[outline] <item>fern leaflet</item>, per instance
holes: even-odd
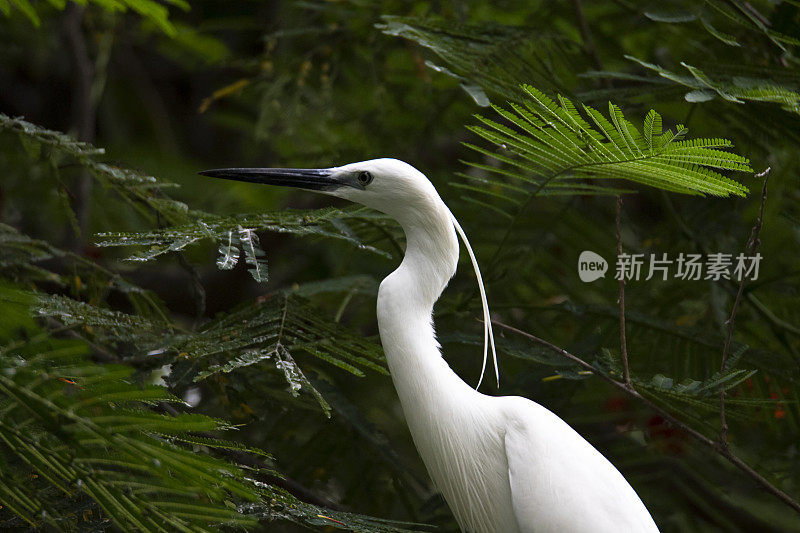
[[[582,112],[569,100],[559,95],[557,103],[532,86],[522,86],[527,96],[522,105],[511,102],[510,110],[494,105],[495,111],[504,119],[503,123],[481,116],[476,116],[482,124],[468,128],[501,149],[495,152],[472,144],[465,145],[483,155],[491,157],[501,164],[494,166],[479,162],[467,163],[482,172],[483,188],[471,187],[475,192],[517,205],[522,204],[530,195],[563,194],[619,194],[621,188],[607,185],[610,180],[625,180],[665,190],[689,194],[724,196],[744,196],[749,191],[745,186],[717,172],[723,170],[752,172],[747,158],[726,150],[733,144],[723,138],[683,140],[688,131],[682,126],[662,132],[662,119],[653,109],[647,114],[642,132],[625,117],[619,107],[609,103],[609,119],[592,107],[582,105]],[[488,177],[502,175],[502,180]]]

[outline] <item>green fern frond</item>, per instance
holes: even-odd
[[[378,26],[387,35],[411,40],[435,53],[448,67],[441,67],[427,61],[428,66],[459,80],[462,86],[478,104],[484,106],[488,104],[487,93],[499,94],[506,98],[516,99],[520,94],[517,80],[528,80],[552,92],[563,91],[585,60],[585,56],[572,40],[554,30],[543,35],[540,30],[484,22],[479,25],[464,24],[449,20],[430,18],[425,19],[384,15],[382,19],[384,23]],[[574,70],[564,66],[574,66]]]
[[[339,511],[330,510],[304,502],[299,501],[281,489],[260,483],[256,483],[261,491],[261,503],[241,505],[240,509],[245,515],[272,520],[283,519],[309,528],[342,529],[358,533],[411,533],[431,530],[430,526],[412,522],[405,522],[378,518]],[[264,502],[271,502],[267,506]]]
[[[267,266],[264,257],[267,254],[261,249],[259,239],[254,230],[238,226],[239,240],[244,251],[245,261],[249,266],[248,271],[256,282],[267,282]]]
[[[239,257],[239,250],[236,246],[240,243],[238,235],[229,229],[228,234],[227,243],[223,240],[218,247],[218,251],[220,255],[217,261],[217,267],[221,270],[230,270],[238,263]]]
[[[35,306],[38,315],[50,318],[68,327],[80,327],[82,334],[111,346],[135,345],[138,351],[132,355],[141,356],[150,351],[158,352],[162,365],[184,357],[195,364],[195,381],[220,373],[227,373],[252,365],[270,361],[266,368],[284,379],[291,395],[296,396],[303,391],[309,392],[327,414],[331,408],[295,361],[293,353],[302,352],[358,376],[363,376],[365,368],[386,374],[381,346],[318,315],[300,295],[302,291],[286,291],[272,297],[269,301],[248,305],[207,324],[202,331],[193,333],[175,330],[160,324],[150,322],[143,317],[106,309],[59,295],[36,295]],[[174,397],[158,397],[158,388],[141,390],[141,396],[128,398],[120,391],[100,391],[104,394],[90,401],[112,400],[175,401]],[[71,379],[72,371],[64,367],[61,375]],[[113,373],[115,367],[107,364],[107,373]],[[127,373],[127,367],[120,367],[116,371]],[[119,356],[125,355],[123,349],[116,349]]]
[[[291,294],[305,298],[324,293],[342,293],[363,294],[373,296],[377,294],[379,284],[377,280],[371,276],[362,274],[309,282],[295,286],[285,291],[286,294]]]
[[[636,386],[659,392],[668,392],[676,397],[718,398],[720,392],[729,390],[737,386],[755,374],[755,370],[734,369],[721,373],[716,373],[707,379],[701,381],[692,379],[686,379],[680,382],[676,382],[672,379],[661,374],[657,374],[648,379],[635,378]]]
[[[215,438],[211,438],[202,436],[190,435],[170,435],[160,434],[166,439],[183,443],[206,447],[214,449],[242,452],[263,457],[269,460],[273,460],[273,456],[263,450],[245,445],[239,442]]]
[[[662,133],[662,119],[653,109],[647,114],[642,132],[625,117],[618,107],[609,102],[609,119],[592,107],[581,105],[583,115],[569,99],[559,96],[557,102],[531,86],[522,86],[528,97],[522,105],[510,103],[510,110],[495,106],[495,110],[506,122],[501,123],[482,116],[476,117],[484,126],[471,126],[470,130],[499,147],[496,153],[470,143],[466,146],[501,163],[498,167],[480,163],[466,163],[483,172],[484,189],[461,183],[460,188],[517,205],[533,194],[617,194],[621,188],[584,180],[625,180],[674,192],[715,196],[746,195],[747,188],[712,169],[748,172],[752,170],[746,157],[723,150],[732,146],[730,141],[716,138],[683,140],[687,130],[679,124],[675,133],[670,130]],[[501,174],[503,181],[489,178]]]
[[[123,376],[119,367],[95,365],[86,361],[87,347],[78,341],[49,341],[45,343],[33,343],[3,359],[3,371],[0,375],[0,409],[4,413],[0,425],[0,450],[6,462],[22,475],[24,471],[34,472],[43,483],[51,484],[68,497],[84,495],[92,499],[108,518],[124,529],[133,527],[144,531],[213,530],[212,524],[254,525],[255,520],[225,506],[222,500],[234,496],[257,502],[259,496],[245,480],[237,467],[208,456],[198,456],[185,449],[167,443],[144,432],[148,428],[175,435],[198,430],[214,430],[225,426],[218,421],[201,415],[166,416],[144,409],[120,409],[112,398],[101,398],[114,385],[118,401],[135,405],[141,396],[150,401],[158,396],[143,392],[129,381],[132,369],[126,368]],[[6,472],[0,478],[0,501],[33,526],[49,523],[54,525],[63,520],[29,485],[7,477]],[[170,508],[177,504],[190,505],[201,504],[205,511],[190,514],[172,513]],[[102,375],[103,393],[98,393],[88,377],[98,381]],[[169,394],[163,391],[160,397],[168,398]],[[196,485],[201,478],[204,486]]]
[[[106,268],[95,262],[75,253],[60,249],[45,241],[34,239],[20,233],[10,226],[0,223],[0,277],[15,282],[56,284],[61,287],[68,287],[81,283],[80,279],[84,277],[102,280],[105,287],[121,293],[139,314],[162,324],[168,323],[163,305],[154,294],[130,282],[117,273]],[[49,266],[58,261],[62,261],[66,264],[71,275],[67,275]],[[51,260],[48,268],[38,267],[37,263],[43,262]]]
[[[5,311],[0,326],[0,466],[0,527],[74,530],[77,510],[86,510],[80,525],[150,532],[213,531],[229,528],[254,528],[259,523],[282,519],[309,526],[330,525],[360,532],[372,531],[395,532],[418,530],[415,524],[387,521],[308,505],[280,489],[252,478],[263,474],[282,477],[270,468],[271,456],[265,451],[208,435],[233,428],[221,420],[193,413],[162,414],[152,409],[163,402],[180,402],[164,386],[137,386],[132,367],[90,362],[88,345],[81,340],[60,340],[50,337],[29,318],[29,313],[38,314],[43,305],[54,305],[61,314],[67,307],[78,313],[93,312],[59,297],[48,303],[41,295],[0,286],[0,303]],[[77,320],[99,329],[108,327],[108,320],[116,319],[126,323],[117,327],[152,327],[114,314],[100,313],[98,320]],[[240,466],[216,457],[212,452],[237,457],[243,453],[267,461],[264,467]],[[23,328],[26,343],[12,342]]]
[[[644,127],[644,137],[648,147],[648,153],[652,155],[654,148],[654,137],[660,137],[662,133],[662,123],[661,116],[654,110],[650,110],[645,118]]]
[[[631,56],[624,56],[643,67],[655,72],[661,77],[691,89],[686,95],[687,101],[702,102],[718,97],[732,103],[743,104],[747,102],[760,102],[776,104],[789,113],[800,115],[800,78],[795,71],[784,70],[776,73],[774,69],[757,69],[724,65],[697,67],[682,61],[681,65],[689,72],[690,76],[680,75],[662,67]]]
[[[379,345],[324,319],[311,309],[301,297],[290,293],[273,296],[270,300],[246,306],[208,324],[204,330],[174,347],[177,351],[187,354],[188,359],[204,369],[196,373],[195,382],[220,373],[228,373],[256,364],[268,363],[282,374],[291,394],[295,395],[307,390],[317,401],[325,413],[329,415],[330,407],[295,361],[293,353],[304,352],[358,376],[364,376],[363,367],[386,374],[382,352]]]
[[[41,148],[46,147],[50,150],[74,161],[83,168],[105,188],[110,188],[146,219],[155,219],[156,215],[173,224],[185,223],[188,210],[187,206],[181,202],[167,198],[162,193],[162,189],[172,186],[172,184],[157,181],[154,177],[141,174],[136,172],[97,161],[97,158],[105,153],[102,148],[97,148],[87,143],[80,142],[61,132],[46,129],[19,118],[13,118],[0,113],[0,132],[16,133],[21,143],[28,148],[27,152],[33,157],[42,158]]]
[[[55,318],[68,327],[79,324],[107,329],[112,336],[119,340],[129,340],[140,337],[143,332],[159,331],[157,327],[143,317],[100,308],[77,300],[57,295],[41,295],[38,300],[38,312],[40,316]]]
[[[307,236],[327,237],[344,241],[361,249],[389,257],[387,252],[365,243],[348,223],[371,224],[385,217],[368,214],[363,208],[338,209],[326,208],[313,211],[284,210],[277,212],[239,215],[223,217],[206,213],[192,212],[193,220],[189,223],[148,232],[134,233],[100,233],[96,237],[100,239],[95,245],[102,247],[137,246],[146,248],[128,257],[128,261],[143,262],[150,261],[168,253],[181,251],[193,244],[209,239],[217,243],[220,255],[217,264],[220,269],[231,269],[239,259],[238,246],[242,249],[251,274],[256,281],[262,282],[267,280],[266,254],[260,245],[256,231],[269,231]]]
[[[737,34],[748,33],[761,34],[784,53],[789,52],[786,45],[797,46],[800,42],[797,38],[777,31],[769,27],[769,22],[760,15],[746,2],[739,0],[730,0],[726,2],[687,3],[682,6],[678,5],[650,6],[643,14],[654,21],[673,24],[692,23],[699,20],[706,31],[715,38],[729,46],[741,47],[744,39]],[[715,18],[729,27],[732,32],[738,30],[736,36],[723,32],[716,27],[717,22]]]

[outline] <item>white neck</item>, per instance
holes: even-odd
[[[433,306],[456,269],[459,251],[458,242],[449,211],[437,195],[424,213],[417,211],[398,218],[406,234],[407,246],[405,256],[400,266],[381,283],[377,305],[378,324],[389,368],[409,425],[413,434],[421,413],[433,413],[436,409],[422,409],[422,405],[453,400],[453,391],[478,394],[457,376],[442,358],[432,322]]]

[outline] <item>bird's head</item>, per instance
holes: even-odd
[[[264,184],[294,187],[343,198],[381,211],[403,223],[411,217],[430,212],[436,203],[441,203],[438,193],[425,175],[409,164],[395,159],[383,158],[344,165],[339,167],[315,169],[275,168],[230,168],[202,171],[202,175],[233,180]]]
[[[300,188],[346,199],[380,211],[397,220],[408,231],[413,226],[420,228],[439,226],[447,229],[450,235],[454,228],[466,246],[477,277],[482,302],[485,337],[483,367],[480,374],[482,380],[487,358],[487,349],[491,346],[496,376],[499,384],[499,375],[487,299],[476,258],[464,232],[427,177],[411,165],[395,159],[383,158],[344,165],[339,167],[315,169],[277,168],[233,168],[209,170],[199,173],[207,176],[232,180]]]

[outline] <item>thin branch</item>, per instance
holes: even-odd
[[[627,346],[626,333],[625,304],[625,282],[624,275],[620,275],[618,282],[619,286],[619,293],[618,297],[619,303],[620,345],[620,350],[623,368],[623,376],[624,382],[628,387],[632,387],[629,370]],[[621,195],[617,195],[616,200],[616,220],[617,255],[618,259],[622,254],[621,223],[622,201]]]
[[[731,311],[730,317],[727,321],[727,331],[722,354],[720,372],[725,372],[736,318],[740,303],[747,280],[746,276],[742,276]],[[760,211],[745,248],[748,254],[752,255],[757,249],[759,245],[759,236],[763,223],[764,210],[767,197],[767,188],[770,166],[766,170],[755,176],[764,178],[760,206]],[[721,423],[720,430],[719,443],[723,448],[727,448],[728,444],[728,427],[726,417],[726,390],[723,389],[720,393],[720,419]]]
[[[402,258],[404,255],[404,250],[403,248],[389,231],[383,226],[371,220],[367,219],[366,218],[365,222],[379,231],[390,243],[396,252],[398,257]]]
[[[79,141],[93,142],[95,133],[95,114],[92,102],[92,87],[95,73],[88,46],[83,33],[82,25],[85,7],[70,2],[65,10],[64,21],[64,26],[67,44],[72,55],[75,76],[74,81],[72,109],[73,117],[73,125],[77,130],[77,137]]]
[[[524,202],[520,205],[511,221],[509,223],[504,234],[496,248],[492,256],[489,260],[489,266],[488,271],[491,271],[500,259],[500,254],[522,214],[544,188],[553,180],[572,169],[574,167],[570,167],[565,169],[560,170],[543,181],[530,193]]]
[[[745,1],[741,3],[730,0],[726,2],[752,20],[755,19],[766,27],[770,27],[771,23],[769,19],[753,7],[749,2]]]
[[[800,504],[790,496],[775,486],[732,452],[729,447],[720,446],[719,442],[708,437],[684,423],[622,381],[617,380],[601,371],[579,357],[545,340],[496,320],[491,320],[494,325],[520,335],[557,353],[570,360],[641,402],[657,413],[666,421],[675,427],[679,428],[716,452],[745,473],[765,490],[778,498],[800,514]]]
[[[95,133],[96,107],[91,99],[95,75],[95,70],[83,32],[82,25],[85,7],[71,2],[66,8],[63,22],[67,46],[72,56],[74,79],[72,99],[73,126],[78,140],[90,143],[94,142]],[[93,181],[87,172],[83,171],[76,178],[74,197],[74,208],[80,234],[74,238],[73,246],[78,253],[83,246],[88,227],[90,215],[90,205]]]
[[[592,34],[582,9],[581,0],[572,0],[573,9],[574,9],[579,31],[583,42],[584,51],[590,59],[593,67],[599,71],[603,71],[603,66],[596,48]]]
[[[795,335],[800,337],[800,327],[799,327],[784,320],[779,317],[766,306],[761,300],[756,297],[754,293],[749,293],[746,297],[749,302],[761,313],[762,317],[775,326]]]
[[[141,107],[152,126],[152,132],[157,143],[160,148],[171,153],[179,152],[178,142],[172,125],[170,121],[170,111],[162,95],[154,84],[150,74],[142,63],[131,42],[132,38],[128,36],[123,36],[123,44],[120,48],[119,61],[123,63],[122,70],[129,76],[132,86],[141,102]]]
[[[181,268],[190,275],[192,293],[195,305],[195,320],[199,322],[203,317],[206,310],[206,292],[198,269],[189,262],[182,251],[176,251],[174,253]]]

